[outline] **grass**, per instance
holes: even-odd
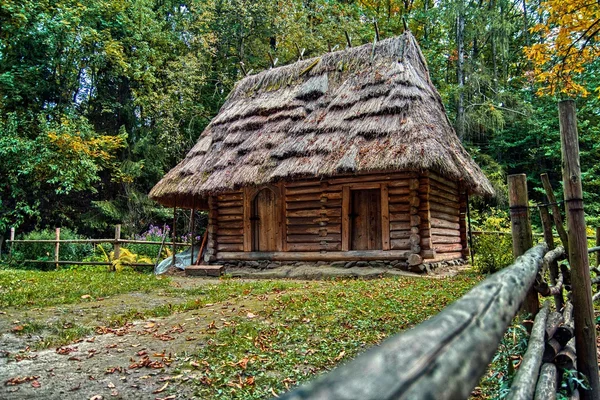
[[[152,274],[144,274],[132,271],[124,271],[118,274],[99,270],[94,271],[90,270],[82,271],[65,269],[53,271],[19,270],[0,267],[0,308],[12,307],[17,308],[43,307],[80,302],[82,297],[87,295],[93,298],[105,297],[135,291],[148,292],[155,289],[168,287],[169,282],[167,278],[157,278]]]
[[[332,368],[341,361],[351,358],[368,347],[401,330],[409,328],[437,313],[452,301],[460,297],[479,280],[474,275],[441,280],[398,278],[371,280],[345,280],[304,284],[301,288],[275,296],[255,318],[237,317],[228,321],[228,325],[218,329],[211,340],[194,355],[199,364],[203,361],[201,375],[195,394],[200,398],[227,399],[232,398],[256,399],[269,397],[285,391],[290,387],[313,378],[316,373]]]

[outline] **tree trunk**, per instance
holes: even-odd
[[[464,85],[465,81],[464,76],[464,35],[465,23],[464,6],[461,0],[457,17],[456,24],[457,59],[457,72],[458,94],[457,107],[456,128],[457,134],[462,143],[465,135],[465,118],[464,95]]]

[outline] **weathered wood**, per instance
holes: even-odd
[[[399,231],[398,230],[394,231],[391,231],[390,234],[390,238],[393,239],[406,239],[410,237],[410,236],[414,234],[411,230],[403,230]]]
[[[552,285],[556,288],[556,292],[557,293],[553,294],[555,302],[556,309],[562,309],[564,303],[562,287],[563,281],[563,275],[559,273],[558,261],[567,257],[564,249],[561,245],[555,249],[547,253],[544,259],[544,270],[549,269],[550,278]],[[559,278],[561,281],[561,286],[558,285]],[[549,216],[546,216],[545,219],[549,218]],[[545,241],[549,244],[548,240]]]
[[[407,198],[411,191],[407,186],[398,187],[390,186],[389,189],[389,194],[394,198],[394,202],[399,201],[405,201],[402,199],[407,199]]]
[[[237,221],[242,221],[244,220],[244,216],[242,215],[220,215],[218,219],[218,222]]]
[[[432,211],[436,211],[442,213],[444,213],[450,216],[456,216],[458,219],[459,213],[459,208],[457,204],[456,206],[450,205],[444,205],[434,202],[430,200],[430,208]]]
[[[320,193],[318,192],[300,195],[286,195],[284,200],[288,203],[295,202],[314,201],[318,201],[323,198],[325,198],[329,201],[330,200],[341,200],[342,196],[341,191],[337,191],[333,192],[324,192]]]
[[[302,235],[311,234],[318,235],[322,228],[323,227],[317,224],[315,225],[287,225],[287,236],[293,235],[297,235],[302,234]],[[330,227],[333,229],[334,226]]]
[[[217,246],[217,250],[220,251],[243,251],[243,243],[225,243],[221,241],[218,241]]]
[[[243,239],[244,237],[243,246],[243,251],[248,252],[252,251],[252,220],[251,222],[252,214],[252,201],[250,192],[248,188],[245,188],[243,194]],[[223,216],[218,219],[223,221]]]
[[[565,249],[568,249],[568,236],[563,224],[563,220],[560,211],[555,195],[548,176],[546,173],[540,174],[540,176],[548,201],[552,210],[552,216],[554,220],[557,232],[561,240],[562,244]]]
[[[220,202],[235,201],[239,201],[243,200],[243,195],[240,191],[235,193],[231,193],[223,194],[216,196],[216,198],[220,204]]]
[[[328,225],[331,224],[341,224],[341,217],[316,216],[313,217],[296,217],[286,218],[286,225],[291,226],[314,225],[319,225],[325,223]]]
[[[564,318],[561,312],[554,311],[549,314],[546,325],[546,333],[545,337],[547,341],[548,340],[553,337],[556,331],[560,325],[564,322]]]
[[[600,248],[600,227],[596,227],[595,234],[596,237],[595,240],[596,247]],[[596,267],[600,267],[600,252],[597,252],[596,257]]]
[[[438,228],[432,226],[431,230],[430,231],[431,235],[438,236],[445,236],[460,237],[460,231],[457,229]]]
[[[532,232],[530,220],[528,204],[527,181],[525,174],[517,174],[508,176],[509,200],[511,224],[511,229],[513,241],[513,254],[515,258],[525,253],[533,244]],[[535,315],[539,309],[539,305],[537,293],[532,286],[529,290],[522,308],[525,313]]]
[[[598,369],[594,312],[592,298],[587,248],[586,229],[583,202],[582,178],[581,174],[575,104],[572,100],[564,100],[559,103],[559,116],[561,139],[564,195],[566,207],[568,239],[568,256],[571,269],[572,293],[575,335],[577,347],[577,370],[589,379],[590,390],[580,390],[581,399],[600,399],[600,382]]]
[[[437,262],[451,260],[463,259],[462,251],[455,252],[439,253],[434,249],[434,255],[433,262]]]
[[[55,231],[55,253],[54,251],[55,268],[58,269],[59,267],[58,261],[60,260],[59,254],[60,248],[60,228],[56,228]],[[115,245],[114,256],[118,255],[118,250],[117,246],[119,246],[118,240],[120,239],[120,225],[117,225],[119,232],[119,237],[115,237],[115,242],[114,247]]]
[[[309,209],[320,209],[323,204],[320,200],[316,200],[314,201],[292,202],[290,202],[286,203],[286,209],[288,210]],[[341,201],[338,202],[338,206],[341,206]]]
[[[302,251],[311,252],[320,251],[321,247],[320,242],[315,242],[317,243],[288,243],[288,252],[292,252],[297,251],[304,252]]]
[[[410,222],[399,222],[394,221],[390,222],[390,228],[392,232],[394,231],[407,230],[411,230],[411,226]]]
[[[462,246],[460,243],[454,244],[437,244],[436,245],[435,240],[432,245],[433,249],[438,253],[454,252],[458,252],[462,251]]]
[[[529,339],[528,347],[520,366],[512,383],[509,394],[507,400],[529,400],[534,396],[544,350],[545,342],[544,338],[547,318],[549,313],[550,304],[547,300],[544,305],[536,315]]]
[[[577,364],[578,360],[578,356],[575,349],[576,341],[576,337],[572,338],[556,356],[554,360],[557,367],[563,370],[572,370],[576,369]]]
[[[573,307],[572,303],[569,301],[565,303],[563,311],[563,324],[559,326],[554,334],[554,338],[564,347],[574,336],[573,325],[573,316],[572,318]]]
[[[410,252],[393,250],[385,251],[381,250],[359,251],[340,251],[320,252],[320,247],[315,251],[295,251],[291,250],[287,252],[218,252],[217,259],[222,261],[243,260],[249,261],[256,260],[291,261],[362,261],[385,260],[406,260]]]
[[[444,236],[432,235],[431,237],[433,245],[440,244],[455,244],[457,243],[462,245],[461,237],[457,236]]]
[[[233,243],[237,244],[241,244],[243,245],[244,240],[243,236],[239,235],[241,236],[217,236],[217,242],[220,243],[226,243],[231,244]]]
[[[541,366],[540,375],[537,383],[534,400],[556,400],[557,384],[558,380],[557,375],[557,370],[555,365],[551,363],[546,363]]]
[[[311,235],[288,235],[288,243],[317,243],[322,241],[335,242],[341,242],[341,234],[328,234],[327,236]]]
[[[406,203],[392,203],[394,204],[389,204],[389,212],[392,213],[408,213],[410,209],[410,206]]]
[[[281,242],[281,237],[282,229],[280,221],[281,211],[281,196],[277,187],[266,187],[257,192],[252,202],[252,214],[251,218],[252,230],[252,251],[279,251],[282,249]]]
[[[563,347],[558,340],[552,338],[546,341],[543,355],[542,360],[544,362],[553,362],[557,354],[561,351]]]
[[[241,207],[236,207],[220,208],[219,206],[218,211],[219,215],[243,215],[243,208]]]
[[[243,228],[226,229],[222,229],[219,227],[216,232],[217,236],[237,236],[242,237],[244,236],[244,232]]]
[[[242,229],[243,231],[244,225],[244,224],[242,220],[232,221],[222,221],[220,218],[217,225],[219,230],[220,229]]]
[[[423,263],[423,259],[420,254],[412,253],[414,254],[410,254],[407,259],[407,262],[409,266],[415,266]]]
[[[284,400],[321,399],[443,399],[463,399],[468,397],[494,355],[508,325],[518,310],[519,304],[524,300],[527,288],[532,285],[547,246],[543,243],[530,250],[512,265],[493,275],[435,316],[414,328],[392,337],[346,364],[304,386],[282,396]],[[507,286],[506,282],[520,282]]]
[[[297,217],[319,217],[326,216],[341,217],[341,208],[333,208],[331,209],[312,209],[308,210],[304,209],[300,210],[288,210],[287,214],[288,218]]]
[[[458,190],[458,184],[455,182],[450,180],[430,171],[429,171],[427,175],[429,178],[439,184],[441,184],[454,190]]]
[[[417,227],[420,225],[421,221],[421,219],[419,215],[410,215],[410,226],[413,227]]]
[[[430,216],[432,221],[436,219],[441,220],[442,220],[454,223],[459,223],[460,218],[458,214],[456,215],[451,215],[444,212],[440,212],[432,209],[430,212]]]
[[[459,223],[451,222],[443,219],[435,218],[431,218],[430,222],[432,230],[432,232],[434,228],[439,230],[441,232],[442,228],[444,230],[454,231],[458,233],[459,233],[460,226]]]
[[[241,208],[243,205],[243,200],[236,200],[232,201],[220,201],[218,204],[219,209],[224,208]]]
[[[460,198],[456,191],[450,192],[442,189],[436,185],[432,185],[430,191],[430,195],[432,199],[436,199],[438,201],[458,203],[460,200]]]
[[[410,215],[406,213],[390,213],[390,222],[409,222],[410,220]]]
[[[382,184],[381,189],[381,224],[382,250],[390,250],[391,246],[390,241],[390,222],[389,199],[389,190],[387,184]]]

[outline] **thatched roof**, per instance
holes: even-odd
[[[471,193],[487,195],[494,193],[490,183],[462,146],[447,118],[440,96],[431,83],[426,63],[415,39],[409,31],[401,36],[332,53],[265,71],[239,81],[218,114],[207,127],[184,160],[169,172],[150,192],[150,197],[164,204],[185,206],[193,195],[198,198],[247,185],[255,185],[283,179],[332,176],[343,173],[360,173],[405,170],[432,170],[456,180],[463,180]]]

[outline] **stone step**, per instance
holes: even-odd
[[[213,276],[218,277],[223,273],[224,269],[224,265],[190,265],[185,268],[186,275],[191,276]]]

